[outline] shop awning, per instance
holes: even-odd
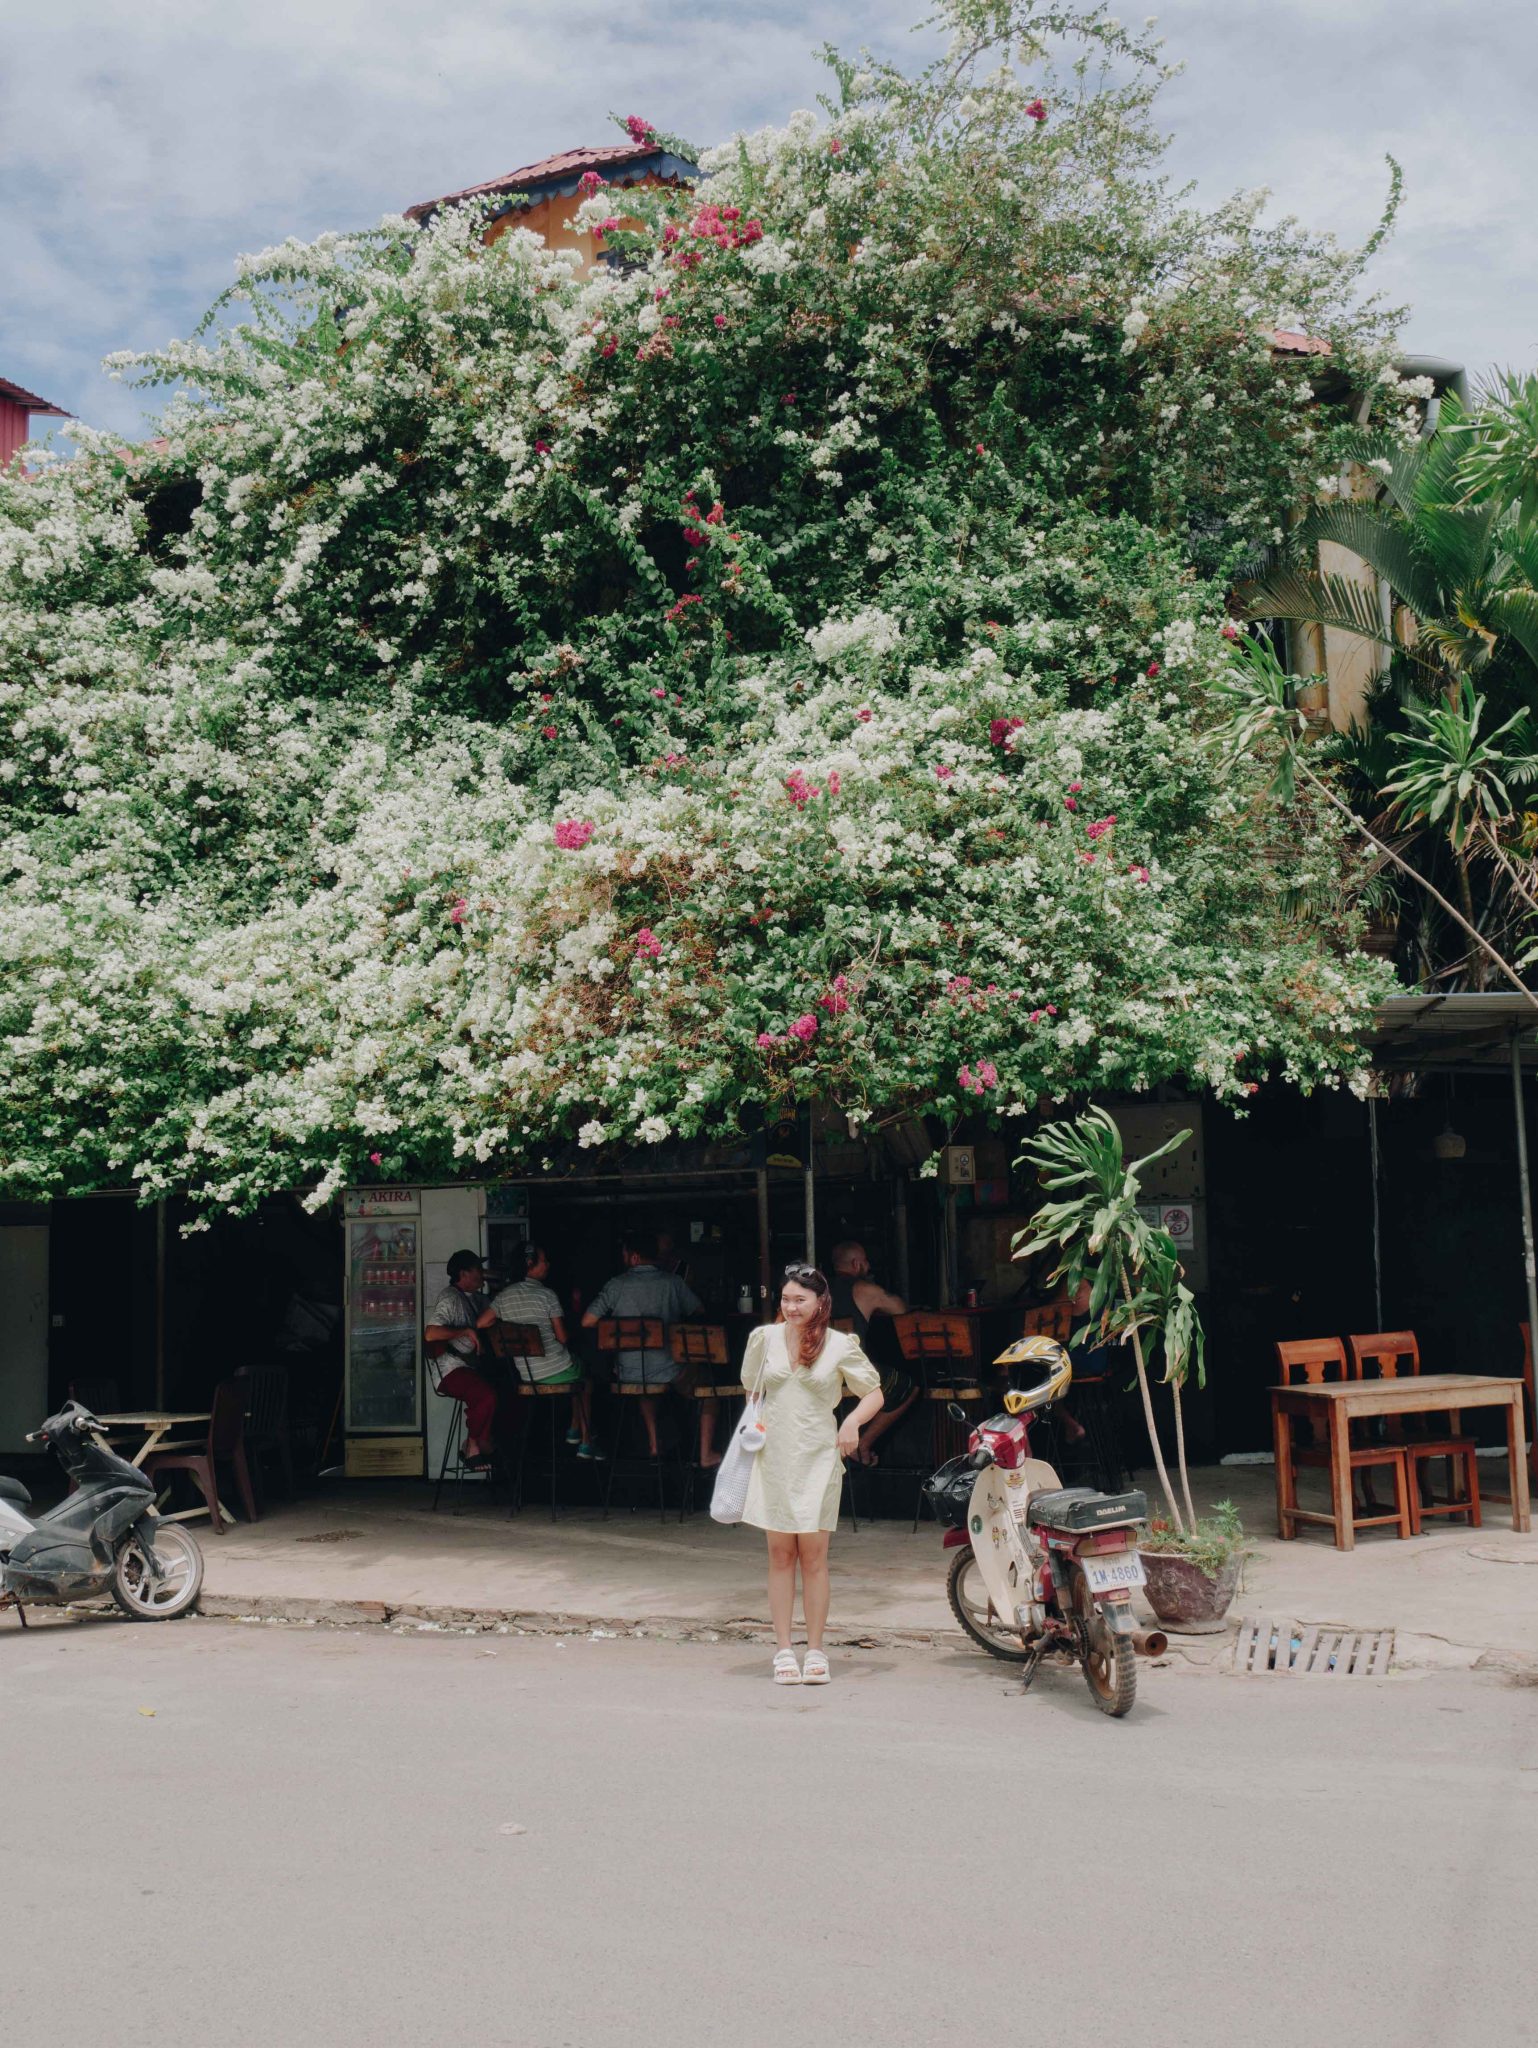
[[[1376,1029],[1369,1040],[1375,1067],[1388,1072],[1463,1069],[1510,1069],[1516,1039],[1516,1054],[1524,1068],[1538,1070],[1538,1010],[1530,1000],[1514,991],[1433,995],[1411,994],[1390,998],[1377,1011]]]

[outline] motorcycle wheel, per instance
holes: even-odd
[[[947,1578],[947,1594],[953,1614],[967,1635],[992,1655],[1004,1661],[1026,1662],[1031,1654],[1018,1630],[1004,1626],[991,1605],[970,1545],[956,1548]]]
[[[178,1524],[157,1521],[153,1526],[153,1548],[163,1576],[157,1579],[150,1571],[139,1532],[133,1532],[118,1550],[111,1583],[112,1598],[120,1610],[131,1620],[150,1621],[175,1618],[196,1608],[204,1577],[204,1556],[194,1538]]]
[[[1097,1609],[1082,1568],[1074,1567],[1072,1597],[1082,1645],[1081,1662],[1087,1687],[1096,1706],[1106,1715],[1118,1718],[1127,1714],[1135,1703],[1137,1682],[1136,1657],[1131,1640],[1111,1628]]]

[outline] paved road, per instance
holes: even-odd
[[[1529,1964],[1538,1914],[1538,1693],[1486,1677],[1444,1676],[1384,1685],[1149,1674],[1134,1717],[1115,1725],[1094,1713],[1077,1677],[1043,1676],[1029,1700],[1011,1695],[1003,1668],[961,1652],[844,1655],[827,1691],[773,1692],[762,1652],[741,1645],[328,1633],[194,1621],[157,1627],[65,1621],[22,1635],[0,1618],[0,1988],[8,2040],[105,2039],[122,2048],[783,2048],[786,2043],[1215,2048],[1350,2042],[1356,2048],[1447,2048],[1538,2040]]]

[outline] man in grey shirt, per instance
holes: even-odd
[[[592,1328],[605,1318],[654,1319],[663,1324],[663,1345],[652,1350],[624,1349],[616,1354],[616,1379],[657,1389],[640,1402],[651,1457],[660,1456],[657,1428],[659,1395],[671,1387],[688,1384],[692,1370],[674,1364],[669,1341],[671,1324],[702,1314],[702,1304],[682,1277],[658,1268],[656,1240],[638,1232],[629,1236],[623,1249],[624,1269],[606,1283],[582,1316],[583,1328]],[[700,1464],[709,1468],[721,1462],[713,1444],[719,1402],[710,1398],[700,1404]]]

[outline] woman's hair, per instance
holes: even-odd
[[[815,1306],[805,1325],[797,1333],[797,1357],[800,1364],[808,1365],[820,1355],[831,1318],[833,1305],[831,1287],[825,1275],[817,1268],[803,1264],[791,1264],[785,1268],[782,1285],[795,1284],[815,1296]],[[787,1346],[791,1342],[787,1333]]]
[[[548,1256],[546,1248],[541,1245],[531,1242],[525,1245],[522,1252],[523,1266],[523,1277],[527,1278],[532,1269],[543,1258]]]

